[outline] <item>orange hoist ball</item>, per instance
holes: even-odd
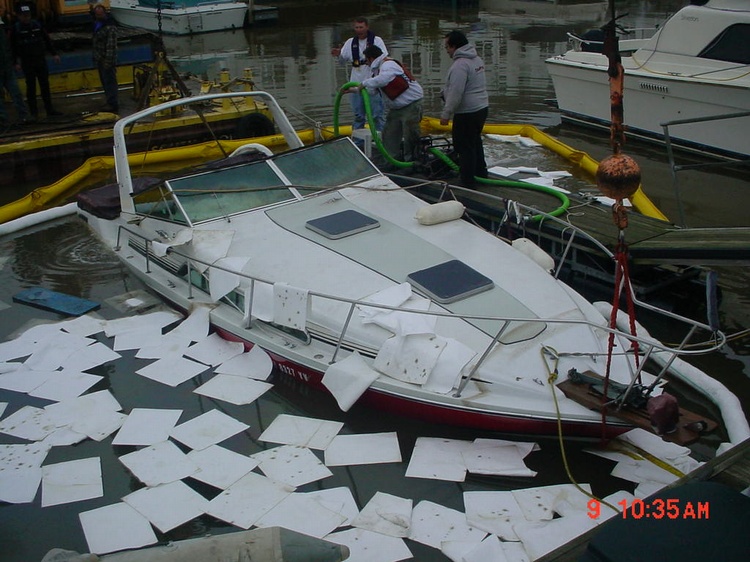
[[[607,196],[617,200],[622,200],[631,197],[637,190],[641,182],[641,174],[640,169],[637,163],[633,158],[621,153],[616,153],[605,158],[601,161],[596,173],[596,179],[597,185],[602,192]]]

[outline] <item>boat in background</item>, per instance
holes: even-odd
[[[566,397],[555,385],[573,373],[602,372],[604,364],[611,365],[612,384],[631,385],[619,398],[659,392],[662,373],[671,372],[695,385],[711,389],[711,398],[718,402],[731,443],[748,437],[750,430],[735,396],[697,369],[686,369],[682,356],[707,352],[720,346],[726,337],[709,326],[668,312],[669,319],[685,327],[686,337],[677,348],[608,325],[609,316],[546,270],[518,244],[510,244],[462,218],[465,207],[455,200],[432,206],[394,183],[345,136],[305,146],[273,96],[257,92],[223,93],[168,102],[119,120],[114,131],[117,184],[79,194],[77,213],[131,271],[165,300],[184,310],[208,307],[211,323],[221,337],[266,349],[282,375],[331,392],[344,411],[357,401],[391,412],[433,422],[514,433],[557,434],[560,425],[568,435],[595,436],[620,433],[630,427],[611,416],[603,429],[600,411],[593,411]],[[129,157],[126,132],[135,122],[159,112],[239,95],[266,105],[291,150],[275,154],[260,144],[249,142],[221,161],[171,177],[139,176]],[[643,370],[648,358],[662,365],[656,377]],[[611,354],[610,333],[619,352]],[[705,344],[699,352],[690,343]],[[642,353],[633,353],[636,340]]]
[[[529,23],[536,25],[557,25],[560,21],[577,22],[597,22],[602,21],[606,14],[607,0],[479,0],[479,9],[484,17],[494,17],[508,22]]]
[[[624,75],[624,121],[628,135],[668,142],[677,147],[703,154],[740,158],[750,158],[750,137],[745,133],[750,123],[750,4],[744,0],[709,0],[702,5],[687,5],[669,19],[649,38],[621,46]],[[602,42],[587,39],[575,42],[580,46],[545,61],[553,83],[558,107],[564,120],[609,128],[611,115],[608,75],[608,58],[601,52]]]
[[[247,22],[249,10],[253,1],[231,0],[212,0],[208,1],[192,0],[163,1],[159,0],[110,0],[110,11],[112,16],[119,25],[139,28],[161,33],[179,35],[229,30],[242,28]]]

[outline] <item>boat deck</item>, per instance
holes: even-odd
[[[747,264],[750,260],[750,227],[714,228],[683,228],[634,212],[628,212],[628,225],[625,231],[625,237],[631,261],[631,273],[636,280],[640,277],[642,294],[659,290],[666,284],[695,279],[702,274],[702,266],[714,265]],[[453,192],[463,203],[474,220],[501,235],[512,239],[523,235],[538,243],[544,250],[557,259],[565,254],[571,232],[566,224],[549,220],[537,222],[528,221],[521,225],[513,222],[502,222],[506,213],[502,201],[518,201],[530,207],[551,213],[560,204],[559,200],[543,192],[491,185],[483,185],[476,191],[461,190]],[[619,238],[619,231],[613,220],[611,208],[597,202],[592,194],[569,194],[571,204],[566,214],[561,218],[587,232],[610,251],[615,251]],[[610,282],[613,269],[609,258],[591,242],[579,237],[573,241],[568,257],[573,257],[571,269],[590,278]],[[451,196],[443,193],[442,187],[436,185],[416,187],[419,195],[430,202]],[[401,186],[416,185],[416,179],[403,177],[397,180]],[[501,202],[487,198],[485,193],[499,198]],[[660,268],[663,274],[653,272]]]
[[[568,379],[556,385],[567,397],[595,411],[606,411],[612,416],[626,421],[647,431],[653,432],[652,424],[646,408],[634,408],[627,405],[621,408],[613,406],[607,406],[607,401],[601,393],[601,386],[597,389],[590,383],[576,383]],[[660,436],[666,441],[676,443],[680,445],[688,445],[698,441],[702,433],[710,433],[719,426],[715,421],[680,407],[679,412],[679,420],[674,431]],[[604,378],[594,373],[586,373],[587,377],[597,379],[603,384]]]

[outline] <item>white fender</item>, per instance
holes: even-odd
[[[516,249],[530,258],[546,271],[550,273],[554,271],[555,265],[554,259],[531,240],[527,238],[519,238],[512,241],[512,246]]]
[[[415,216],[416,220],[423,225],[433,225],[461,218],[464,214],[465,208],[463,204],[457,201],[446,201],[433,204],[419,208]]]

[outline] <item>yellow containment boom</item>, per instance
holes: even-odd
[[[486,124],[483,130],[484,134],[509,135],[516,135],[526,137],[531,139],[576,165],[582,170],[594,177],[596,173],[599,163],[584,152],[572,148],[555,138],[543,132],[534,126],[526,124]],[[634,208],[643,215],[663,221],[668,221],[667,217],[662,213],[639,187],[638,191],[631,198]],[[450,133],[450,126],[443,126],[437,118],[425,117],[422,121],[422,129],[432,132]]]
[[[0,207],[0,224],[62,203],[76,193],[108,178],[114,169],[114,157],[100,156],[87,159],[82,166],[52,184],[36,189],[21,199]],[[179,170],[191,165],[196,165],[220,158],[249,141],[249,139],[211,141],[190,146],[133,154],[129,156],[131,168],[135,170],[141,167],[154,171]],[[576,165],[593,177],[599,164],[585,152],[576,150],[531,125],[489,124],[484,127],[484,134],[517,135],[529,138]],[[635,209],[644,215],[665,221],[669,221],[640,189],[631,199]],[[422,122],[423,133],[450,133],[450,126],[442,126],[437,118],[425,117]],[[315,142],[320,134],[326,139],[334,136],[331,129],[325,129],[317,134],[315,130],[310,129],[297,132],[304,144]],[[286,143],[282,134],[253,138],[252,141],[271,148],[283,147]],[[339,134],[346,135],[351,134],[351,126],[339,127]]]

